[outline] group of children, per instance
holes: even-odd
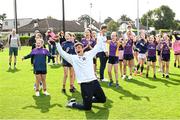
[[[170,54],[170,50],[172,46],[175,54],[175,59],[174,66],[180,68],[180,43],[178,38],[172,45],[172,39],[167,33],[163,34],[163,36],[159,35],[153,36],[155,35],[146,35],[145,31],[143,30],[140,31],[140,37],[136,37],[134,33],[129,29],[125,34],[121,34],[118,38],[117,32],[111,32],[111,39],[105,41],[107,46],[108,58],[108,72],[109,80],[108,86],[112,86],[113,84],[112,67],[114,67],[115,78],[116,82],[116,88],[120,87],[118,82],[119,76],[118,72],[120,69],[120,74],[123,79],[132,79],[133,72],[134,70],[134,75],[138,75],[138,71],[140,68],[140,75],[142,77],[145,64],[147,65],[146,74],[146,78],[150,77],[149,76],[149,71],[151,64],[153,69],[153,78],[156,79],[156,61],[158,58],[159,65],[159,69],[162,73],[162,77],[169,78],[169,68]],[[39,86],[41,82],[42,84],[45,95],[49,95],[46,89],[46,75],[47,71],[46,60],[46,56],[48,56],[48,64],[52,58],[54,64],[54,58],[58,56],[55,55],[56,48],[55,41],[59,40],[63,50],[72,55],[76,54],[74,45],[77,41],[75,38],[75,34],[70,32],[66,32],[63,36],[64,32],[60,32],[60,34],[54,34],[50,28],[46,34],[48,41],[49,51],[45,49],[44,42],[42,36],[39,32],[35,34],[35,38],[36,42],[33,46],[31,53],[22,59],[33,58],[32,63],[34,68],[34,72],[36,79],[35,90],[36,88],[36,96],[39,96]],[[66,82],[69,74],[70,82],[70,92],[75,92],[74,82],[75,80],[75,75],[73,67],[69,62],[62,58],[62,62],[64,73],[62,91],[64,93],[66,93]],[[84,36],[80,42],[82,43],[84,52],[92,50],[95,45],[99,42],[96,32],[89,29],[85,29]],[[97,55],[93,59],[94,69],[94,73],[97,77],[96,73],[97,59]],[[127,76],[127,65],[129,69],[129,76]],[[138,61],[134,62],[134,57]],[[137,65],[134,64],[137,62]],[[178,66],[177,64],[178,61]]]
[[[145,62],[147,65],[146,78],[150,77],[149,76],[149,70],[152,63],[153,73],[153,78],[156,79],[156,53],[158,53],[160,68],[161,71],[162,69],[162,77],[170,78],[169,77],[169,70],[170,52],[172,45],[172,40],[170,36],[168,34],[164,33],[162,37],[162,38],[157,39],[158,35],[156,37],[153,35],[148,36],[146,35],[144,30],[141,30],[139,39],[136,38],[131,31],[127,31],[126,36],[128,37],[121,36],[118,40],[116,32],[112,32],[111,37],[112,40],[107,42],[110,44],[109,49],[109,60],[108,71],[110,82],[109,81],[109,86],[111,86],[113,82],[111,72],[111,66],[113,65],[115,69],[114,72],[115,72],[116,86],[117,88],[118,86],[118,70],[117,72],[119,62],[121,77],[122,75],[122,79],[132,79],[132,74],[134,69],[134,75],[138,75],[137,74],[140,67],[140,76],[144,75],[143,74],[144,66]],[[175,53],[175,57],[177,57],[174,66],[176,66],[176,61],[180,60],[179,59],[180,45],[178,49]],[[130,75],[127,78],[126,70],[127,72],[126,67],[128,65]],[[134,57],[135,59],[137,56],[137,65],[135,65]],[[178,46],[177,44],[173,44],[174,48]],[[119,53],[119,54],[116,53],[120,52]],[[123,68],[122,66],[123,63]]]

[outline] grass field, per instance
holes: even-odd
[[[76,97],[80,103],[81,101],[82,103],[79,86],[76,82],[77,93],[71,94],[69,91],[69,81],[67,84],[67,91],[68,91],[66,95],[61,93],[62,82],[63,74],[63,70],[61,66],[48,66],[47,83],[50,96],[45,96],[35,97],[33,88],[34,80],[34,76],[32,72],[32,68],[30,64],[30,59],[22,62],[20,58],[25,55],[29,53],[31,47],[23,47],[19,54],[17,66],[18,70],[14,71],[15,70],[8,71],[8,51],[6,48],[4,52],[0,52],[0,119],[180,119],[180,69],[173,67],[173,55],[171,56],[170,77],[169,79],[161,78],[161,74],[157,72],[157,80],[152,80],[152,74],[149,74],[150,78],[146,79],[144,74],[143,77],[136,76],[133,80],[129,80],[123,81],[120,77],[119,81],[121,88],[109,87],[106,82],[101,83],[104,91],[107,97],[107,102],[104,104],[93,104],[93,107],[91,111],[82,111],[74,109],[66,108],[65,105],[68,99],[72,97]],[[106,69],[106,78],[108,78]]]

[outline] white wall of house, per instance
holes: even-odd
[[[5,19],[3,22],[3,30],[12,30],[10,29],[14,28],[14,23],[15,25],[14,19]],[[28,24],[34,19],[30,18],[21,18],[23,19],[18,19],[17,23],[18,21],[18,28]]]

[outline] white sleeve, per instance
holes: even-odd
[[[104,50],[103,46],[104,42],[105,41],[99,40],[92,50],[91,50],[86,53],[93,57],[99,52],[105,51]]]
[[[99,42],[103,42],[101,43],[102,47],[101,46],[102,50],[102,51],[107,52],[108,51],[106,45],[106,41],[107,41],[106,37],[99,36],[97,39],[97,44]]]
[[[72,56],[74,55],[71,55],[64,51],[61,46],[60,43],[56,43],[56,47],[60,55],[68,62],[72,64],[73,63],[72,60],[73,59]]]

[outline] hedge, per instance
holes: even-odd
[[[28,45],[28,41],[30,38],[30,36],[20,36],[21,45],[24,46]]]

